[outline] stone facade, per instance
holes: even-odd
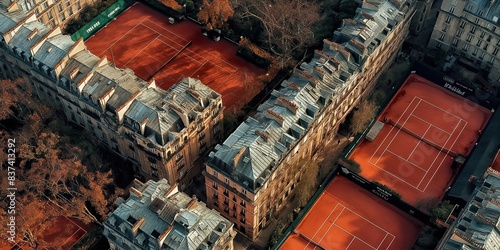
[[[290,198],[292,192],[300,178],[300,172],[307,171],[296,164],[300,159],[309,159],[319,147],[325,146],[325,142],[334,137],[341,123],[362,98],[372,91],[381,74],[391,65],[408,33],[410,24],[415,11],[414,1],[395,1],[364,1],[362,7],[358,9],[354,19],[345,19],[341,28],[334,33],[333,41],[325,40],[323,50],[317,50],[311,62],[303,64],[295,70],[291,77],[283,82],[281,87],[271,93],[271,97],[258,108],[258,113],[243,122],[222,144],[217,145],[206,163],[205,177],[207,197],[207,205],[217,210],[234,223],[236,228],[253,241],[273,217],[277,215]]]
[[[500,81],[500,2],[487,0],[454,0],[452,1],[443,1],[439,11],[438,17],[429,42],[428,47],[433,48],[437,48],[457,56],[465,63],[471,66],[483,69],[489,71],[488,80],[494,84],[499,85]]]
[[[35,13],[23,11],[10,11],[0,8],[0,77],[13,79],[24,78],[30,85],[33,92],[42,100],[49,102],[63,110],[68,120],[82,127],[92,134],[111,150],[134,163],[137,173],[149,179],[167,178],[170,183],[180,182],[180,188],[184,189],[201,169],[193,169],[194,163],[207,153],[211,147],[221,140],[223,111],[221,95],[204,85],[198,80],[187,77],[167,90],[157,88],[154,79],[148,82],[138,79],[130,69],[119,69],[110,64],[106,58],[100,58],[87,51],[83,39],[73,42],[69,36],[62,35],[59,27],[51,28],[38,21]]]

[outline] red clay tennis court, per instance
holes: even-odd
[[[397,209],[343,177],[337,176],[333,180],[321,195],[295,230],[286,240],[280,249],[322,249],[335,250],[339,249],[352,250],[399,250],[410,249],[415,241],[422,225],[414,219],[403,214]]]
[[[378,120],[384,123],[383,128],[372,142],[365,140],[356,148],[350,157],[361,165],[361,175],[370,180],[382,183],[401,194],[403,199],[409,203],[414,204],[423,198],[434,197],[441,197],[452,180],[454,173],[451,166],[456,155],[468,156],[482,130],[491,116],[490,111],[422,78],[412,73],[408,78],[403,86],[396,94],[386,109],[381,114]]]
[[[236,55],[237,46],[223,39],[218,42],[212,40],[202,35],[200,26],[190,20],[186,20],[174,24],[170,24],[167,17],[140,3],[136,3],[84,43],[90,51],[100,57],[106,56],[110,62],[121,68],[131,68],[137,76],[144,80],[155,79],[157,86],[167,89],[184,77],[191,77],[199,79],[206,85],[221,94],[225,107],[238,110],[264,87],[255,79],[266,72]]]

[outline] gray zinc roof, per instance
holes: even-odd
[[[243,122],[221,145],[217,145],[207,161],[209,165],[249,190],[255,193],[263,184],[274,170],[275,166],[280,163],[294,146],[296,142],[302,138],[314,120],[323,112],[323,108],[337,97],[336,93],[343,91],[350,84],[355,84],[355,80],[361,69],[363,61],[385,38],[388,33],[384,33],[394,20],[398,20],[403,17],[409,1],[399,0],[384,1],[368,0],[363,2],[363,8],[357,10],[357,14],[354,20],[344,22],[343,27],[336,32],[337,43],[325,40],[323,50],[316,52],[314,58],[308,63],[303,63],[300,67],[295,69],[291,77],[283,82],[280,89],[273,91],[270,98],[259,106],[257,114]]]
[[[30,50],[31,46],[41,39],[49,30],[48,27],[37,21],[35,21],[26,24],[20,27],[13,37],[9,43],[15,46],[25,52],[31,54]]]
[[[482,0],[468,0],[468,2],[466,6],[465,5],[465,10],[475,14],[497,25],[500,25],[500,1]],[[471,8],[469,10],[469,6],[470,4]],[[481,16],[479,13],[481,10]]]
[[[151,246],[157,246],[157,237],[171,228],[159,249],[176,249],[181,250],[188,249],[197,250],[203,242],[212,241],[213,244],[225,230],[229,228],[231,223],[214,210],[208,209],[203,202],[198,202],[196,207],[186,208],[193,200],[184,193],[174,191],[174,193],[167,197],[166,193],[171,187],[165,179],[156,182],[151,180],[147,182],[143,188],[138,188],[142,195],[140,198],[136,195],[132,195],[114,211],[110,215],[105,225],[119,231],[123,229],[126,238],[130,240],[136,239],[135,244],[144,249],[150,249]],[[130,231],[130,229],[136,221],[142,218],[145,220],[139,227],[135,237]],[[222,233],[218,228],[221,223],[226,224]]]
[[[53,68],[67,55],[70,48],[74,43],[69,36],[63,35],[57,35],[50,38],[45,41],[40,48],[35,54],[34,58],[39,61],[51,68]]]

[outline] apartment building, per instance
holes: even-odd
[[[82,39],[73,42],[69,36],[62,35],[59,26],[51,28],[37,20],[35,12],[17,11],[8,11],[0,8],[0,78],[23,78],[31,84],[32,91],[41,99],[63,110],[68,120],[83,127],[111,150],[134,163],[136,172],[148,179],[166,178],[170,183],[180,182],[180,188],[184,189],[192,179],[202,169],[193,169],[194,163],[207,153],[211,147],[221,140],[221,125],[223,111],[221,95],[204,85],[198,80],[187,77],[167,90],[156,87],[154,79],[148,82],[141,80],[130,69],[119,69],[109,63],[106,58],[100,58],[92,54],[86,49]]]
[[[198,201],[196,197],[189,197],[186,193],[179,192],[176,184],[169,184],[164,178],[156,182],[151,180],[144,184],[136,179],[130,189],[130,196],[126,201],[120,198],[115,202],[118,206],[113,212],[109,213],[109,217],[104,223],[104,235],[108,240],[111,250],[160,250],[164,249],[175,250],[233,250],[233,240],[236,234],[232,223],[220,215],[217,211],[207,208],[203,202]]]
[[[488,80],[495,84],[500,85],[500,1],[482,0],[452,0],[448,1],[443,1],[439,11],[438,17],[429,42],[428,47],[433,48],[438,48],[456,56],[469,65],[483,69],[489,72],[488,76]]]
[[[500,249],[500,231],[498,227],[500,220],[500,173],[490,168],[487,172],[485,178],[476,188],[472,198],[460,214],[453,226],[449,228],[438,249],[446,250],[463,249],[476,249],[493,250]]]
[[[62,27],[66,26],[67,21],[74,17],[87,5],[96,3],[98,0],[0,0],[1,4],[10,11],[25,11],[27,12],[32,11],[37,15],[37,20],[46,25],[52,27],[59,25]]]
[[[434,0],[419,0],[416,4],[416,12],[412,20],[412,25],[411,23],[410,31],[415,35],[419,35],[424,27],[431,9]]]
[[[289,200],[294,189],[300,179],[300,171],[307,171],[296,163],[301,159],[310,159],[313,154],[335,136],[339,126],[361,98],[371,92],[382,72],[392,63],[408,33],[411,20],[415,11],[414,1],[365,1],[353,19],[345,19],[341,28],[334,33],[333,41],[325,40],[323,50],[315,50],[315,55],[311,62],[303,64],[295,70],[291,77],[283,82],[281,87],[272,92],[270,98],[259,107],[255,115],[246,119],[222,144],[217,145],[210,154],[204,171],[208,206],[215,209],[235,224],[235,228],[252,240],[256,238],[264,227],[275,217]]]

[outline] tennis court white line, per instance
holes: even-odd
[[[467,127],[468,122],[464,120],[460,120],[462,121],[466,122],[465,123],[457,137],[455,139],[453,143],[450,147],[450,151],[451,149],[460,137],[462,133],[465,128],[466,127]],[[429,180],[432,180],[437,172],[437,169],[436,169],[431,177],[431,179]],[[445,158],[443,156],[443,158],[439,166],[443,163]],[[429,181],[426,186],[424,190],[427,188],[430,182],[430,181]],[[445,154],[445,157],[449,155],[447,154]],[[448,151],[449,153],[449,150]]]
[[[373,157],[378,151],[387,138],[394,128],[394,125],[386,135],[384,139],[379,145],[368,161],[370,164]],[[398,119],[396,122],[397,123],[401,119],[402,115],[406,114],[406,113],[408,109],[413,103],[416,97],[414,95],[414,97],[400,117]]]
[[[407,162],[413,166],[425,172],[429,171],[427,170],[426,170],[420,167],[414,163],[405,159],[401,156],[389,150],[385,151],[388,152],[401,159],[402,160]]]
[[[328,233],[333,225],[337,225],[335,223],[336,221],[340,216],[345,209],[345,206],[344,206],[340,213],[339,213],[335,219],[330,225],[323,235],[318,242],[318,243],[322,243],[321,242],[323,239]],[[320,227],[318,230],[321,229]]]
[[[140,54],[159,37],[159,34],[156,38],[152,39],[151,40],[148,44],[141,49],[137,54],[136,52],[136,55],[127,61],[124,65],[125,66],[131,61],[135,58]],[[157,60],[154,58],[153,58],[153,59]],[[145,54],[147,54],[146,52]]]
[[[352,243],[356,238],[352,238],[350,242],[347,246],[345,250],[348,250],[350,246]]]
[[[386,146],[386,147],[382,153],[381,155],[384,155],[388,148],[393,142],[401,130],[400,128],[399,128],[394,136],[391,140]],[[404,126],[407,122],[413,113],[417,108],[419,105],[421,101],[422,100],[420,100],[403,123],[403,124],[399,125],[402,127],[404,127]],[[381,157],[379,157],[375,164],[377,164]],[[396,121],[395,124],[398,124]],[[394,124],[393,129],[395,126]]]
[[[435,174],[440,167],[441,164],[440,165],[435,169],[434,173],[424,189],[422,190],[425,190]],[[446,141],[441,148],[440,152],[444,152],[444,148],[447,144],[451,137],[450,135]],[[458,123],[455,126],[451,134],[452,135],[453,135],[458,126],[461,122],[462,120],[460,119]],[[437,159],[439,155],[439,152],[436,157],[430,165],[430,167],[432,167]],[[426,173],[422,178],[417,187],[420,186],[421,183],[426,176],[428,174]],[[445,153],[444,157],[448,157],[447,156],[449,155]],[[454,143],[453,143],[450,148],[453,147]],[[444,160],[444,158],[443,159],[441,162],[442,163]],[[463,128],[462,129],[463,131]],[[456,139],[455,140],[456,142]]]
[[[432,125],[430,125],[424,133],[420,138],[420,139],[417,143],[417,144],[411,152],[406,160],[406,161],[410,162],[409,160],[411,156],[414,152],[422,140],[425,136],[428,131]]]
[[[234,68],[232,69],[236,70],[234,71],[239,70],[237,69],[239,68],[234,65],[221,58],[217,56],[215,56],[211,53],[209,52],[205,52],[208,54],[209,54],[214,57],[217,58],[225,63],[230,66]]]
[[[124,34],[117,40],[106,48],[99,56],[100,58],[104,53],[104,52],[108,50],[108,49],[112,47],[118,42],[123,39],[123,37],[127,35],[129,33],[139,25],[145,20],[148,19],[147,17],[145,18],[138,23],[128,31]]]
[[[385,135],[384,140],[382,140],[375,151],[370,158],[369,160],[368,158],[368,162],[371,163],[373,157],[378,151],[387,138],[394,128],[395,127],[391,127],[391,128],[387,134]],[[410,103],[406,108],[404,112],[403,110],[403,113],[396,122],[399,122],[399,119],[401,119],[402,115],[405,114],[408,109],[412,104],[414,100],[415,102],[415,96],[414,96]]]
[[[451,114],[450,115],[455,117],[460,120],[462,120],[461,118],[441,108],[423,99],[419,98],[420,99],[427,103],[428,104],[444,112],[445,113]]]
[[[188,41],[174,33],[158,25],[152,21],[151,21],[153,25],[157,26],[157,27],[166,31],[170,34],[174,35],[175,36],[183,41],[185,41],[187,43]],[[171,39],[154,29],[150,26],[144,23],[143,24],[144,26],[153,31],[154,31],[162,36],[175,43],[183,46],[183,45]]]
[[[314,238],[318,233],[321,227],[325,224],[327,220],[336,209],[340,203],[337,203],[335,207],[331,210],[330,214],[328,215],[320,226],[315,233],[311,238],[311,239],[306,245],[304,248],[305,250],[309,244]],[[318,243],[319,245],[319,242]]]
[[[411,115],[418,119],[428,124],[429,124],[434,127],[440,130],[449,135],[450,133],[439,127],[434,124],[427,121],[423,119],[416,115],[413,114]]]
[[[382,228],[376,224],[375,224],[369,220],[364,217],[360,215],[354,211],[350,209],[342,204],[339,205],[343,206],[346,209],[353,213],[354,214],[368,222],[379,229],[387,234],[391,235],[391,236],[395,237],[394,235]]]
[[[337,205],[340,205],[344,208],[334,221],[330,227],[327,232],[329,231],[332,225],[334,225],[340,229],[354,237],[354,238],[359,240],[368,246],[375,250],[379,249],[379,248],[383,242],[384,242],[388,235],[392,236],[392,240],[389,246],[391,245],[393,240],[396,238],[393,234],[389,232],[377,225],[373,223],[369,220],[350,209],[342,204],[338,203]],[[384,239],[380,242],[378,247],[376,248],[373,246],[362,240],[362,239],[343,228],[340,225],[336,224],[337,219],[338,219],[345,209],[349,210],[350,212],[354,214],[358,217],[378,228],[380,230],[385,233]],[[322,242],[320,240],[318,243]]]

